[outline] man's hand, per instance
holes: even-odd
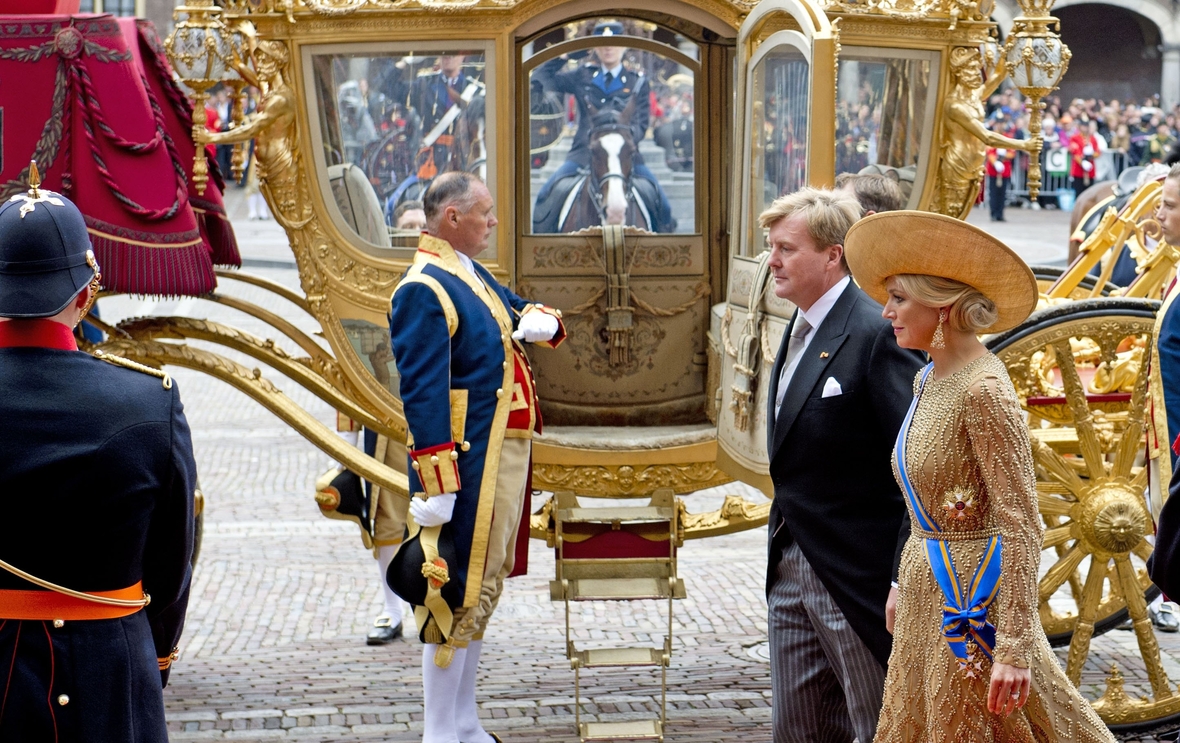
[[[1015,710],[1024,706],[1027,701],[1031,684],[1031,670],[995,662],[992,669],[988,699],[988,712],[1006,717]]]
[[[898,591],[898,587],[891,587],[887,600],[885,610],[886,629],[890,634],[894,633],[896,610]]]
[[[424,528],[435,527],[449,522],[452,518],[456,497],[456,493],[444,493],[426,499],[414,498],[410,502],[409,510],[415,522]]]
[[[515,339],[530,342],[550,341],[557,333],[559,329],[558,319],[541,311],[531,311],[522,315],[518,323],[518,329],[511,335]]]

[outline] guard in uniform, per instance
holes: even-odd
[[[165,373],[111,356],[94,356],[78,351],[73,330],[95,298],[100,277],[82,214],[67,198],[38,188],[33,169],[33,188],[0,206],[0,396],[0,636],[0,741],[31,743],[158,743],[167,739],[162,692],[177,648],[188,601],[196,474],[189,432],[176,386]]]
[[[465,170],[468,164],[461,161],[462,154],[456,146],[456,140],[460,137],[461,115],[476,98],[482,98],[485,94],[484,84],[463,70],[464,55],[445,55],[438,58],[439,71],[414,79],[410,85],[407,102],[421,118],[421,132],[423,139],[418,156],[418,179],[425,182],[448,170]],[[478,108],[482,111],[482,102]]]
[[[559,56],[540,65],[535,74],[534,85],[539,83],[543,89],[573,95],[578,107],[578,126],[565,162],[553,174],[538,193],[536,202],[538,206],[546,203],[555,185],[564,179],[589,168],[591,156],[589,145],[590,133],[593,128],[591,106],[596,110],[612,109],[622,112],[633,100],[634,108],[629,122],[632,138],[637,148],[646,135],[651,115],[650,85],[642,72],[629,70],[622,65],[623,47],[602,47],[595,50],[599,65],[582,65],[572,71],[562,71],[568,59]],[[668,199],[662,187],[637,150],[633,155],[632,173],[652,183],[657,196],[653,216],[656,232],[674,232],[676,225]],[[619,22],[599,22],[592,31],[593,35],[604,37],[624,35],[624,28]],[[534,225],[534,231],[556,231],[556,225]]]
[[[427,221],[413,264],[396,288],[391,301],[391,336],[408,430],[410,501],[407,538],[388,570],[389,585],[414,607],[423,643],[424,743],[490,743],[493,739],[479,723],[475,698],[475,680],[485,627],[497,604],[503,582],[513,569],[518,529],[524,517],[532,435],[541,425],[532,372],[521,340],[555,348],[566,336],[557,310],[521,299],[471,259],[486,248],[488,236],[497,223],[490,193],[477,177],[461,171],[438,176],[423,199]]]

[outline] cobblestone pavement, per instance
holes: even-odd
[[[250,399],[214,379],[175,369],[192,427],[207,509],[204,540],[181,651],[165,696],[172,740],[418,741],[421,728],[421,645],[413,639],[382,647],[366,647],[364,637],[380,603],[375,560],[363,548],[352,524],[322,518],[312,498],[314,479],[330,465],[326,457]],[[763,585],[766,533],[759,530],[686,544],[679,563],[689,596],[675,606],[673,663],[668,670],[669,741],[770,741],[770,708]],[[511,580],[487,634],[477,696],[486,727],[514,743],[574,741],[573,673],[564,659],[563,606],[550,603],[547,582],[553,573],[553,556],[536,540],[531,545],[529,575]],[[651,718],[659,710],[659,675],[651,670],[602,669],[583,675],[584,720]],[[584,644],[661,643],[666,623],[661,604],[577,604],[571,621]],[[231,206],[249,271],[296,288],[297,275],[282,233],[270,222],[246,222],[239,193],[231,192]],[[159,301],[114,297],[100,303],[105,318],[176,314],[220,320],[261,336],[266,334],[260,323],[234,310],[199,299]],[[1146,681],[1132,633],[1113,631],[1096,640],[1082,683],[1091,699],[1101,693],[1105,672],[1117,661],[1133,697]],[[315,324],[284,302],[240,282],[222,280],[221,290],[282,312],[307,331]],[[267,369],[262,370],[296,401],[328,424],[335,420],[327,406]],[[738,492],[757,502],[762,496],[737,484],[688,497],[692,512],[718,508],[724,494]],[[1161,635],[1165,664],[1174,681],[1180,680],[1180,640]]]

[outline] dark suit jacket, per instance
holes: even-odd
[[[795,541],[855,631],[883,666],[887,663],[892,639],[885,627],[884,610],[902,547],[910,529],[903,498],[892,473],[891,456],[896,436],[910,404],[914,377],[924,362],[919,353],[898,348],[890,323],[881,317],[881,307],[850,282],[816,331],[791,379],[776,422],[773,408],[789,334],[785,334],[769,383],[768,450],[775,493],[771,509],[767,581],[768,594],[784,550]],[[838,380],[844,394],[823,399],[822,391],[829,376]]]
[[[1147,561],[1147,570],[1154,584],[1160,588],[1167,598],[1174,601],[1180,597],[1180,468],[1174,468],[1171,482],[1169,486],[1169,495],[1161,510],[1156,529],[1155,547],[1152,554]]]
[[[6,675],[0,677],[0,694],[9,700],[0,719],[0,741],[51,740],[54,729],[62,739],[102,743],[164,740],[167,735],[158,658],[167,657],[180,638],[188,600],[193,539],[193,493],[197,481],[190,436],[176,384],[165,390],[157,377],[109,364],[82,352],[35,347],[0,347],[0,540],[0,559],[48,581],[85,592],[121,589],[141,581],[152,602],[145,609],[121,618],[66,622],[60,629],[45,621],[0,621],[0,659]],[[0,590],[42,590],[5,571],[0,571]],[[59,694],[68,694],[68,706],[56,702]]]

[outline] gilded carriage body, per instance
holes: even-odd
[[[352,471],[390,491],[408,496],[402,452],[406,436],[387,318],[391,291],[413,258],[418,230],[404,218],[431,178],[452,168],[476,172],[490,185],[501,218],[482,263],[521,294],[564,309],[569,339],[562,349],[535,358],[545,429],[534,445],[534,488],[616,498],[649,497],[674,511],[675,538],[697,538],[764,525],[769,501],[730,496],[718,511],[691,515],[673,497],[740,479],[769,495],[765,443],[766,375],[794,308],[768,291],[764,235],[755,218],[775,197],[804,185],[831,185],[839,173],[871,170],[896,176],[910,207],[964,217],[975,201],[987,133],[982,124],[982,100],[1007,74],[1004,59],[1024,64],[1020,87],[1044,96],[1069,58],[1049,31],[1048,5],[1030,0],[1023,23],[1002,48],[986,1],[674,0],[614,3],[543,0],[224,0],[198,0],[180,9],[169,55],[199,101],[215,79],[259,87],[260,107],[218,141],[254,140],[261,188],[290,241],[302,285],[299,293],[238,272],[217,275],[275,292],[317,321],[328,347],[273,312],[216,293],[210,297],[260,318],[302,351],[301,356],[227,326],[179,318],[148,318],[120,324],[98,347],[153,365],[175,364],[203,370],[246,392]],[[1143,406],[1142,361],[1151,307],[1090,308],[1126,324],[1081,349],[1046,354],[1074,324],[1047,340],[1016,334],[993,343],[1020,378],[1036,432],[1050,526],[1046,549],[1063,565],[1047,576],[1041,622],[1059,642],[1094,634],[1127,615],[1142,619],[1140,564],[1144,542],[1113,545],[1093,525],[1107,510],[1124,507],[1144,468],[1124,452],[1116,488],[1096,469],[1078,486],[1079,456],[1113,457],[1141,435],[1133,418]],[[384,438],[378,458],[345,444],[261,375],[185,339],[218,343],[255,358]],[[1146,637],[1140,632],[1155,699],[1130,703],[1113,680],[1101,709],[1116,724],[1152,723],[1180,712]],[[1079,570],[1080,543],[1117,548],[1126,561],[1098,576],[1085,596]],[[1091,385],[1103,365],[1119,399],[1096,398],[1055,361],[1096,354],[1084,382]],[[557,498],[533,515],[533,536],[553,540]],[[1080,608],[1072,613],[1053,610],[1048,600],[1065,584]],[[1112,415],[1077,434],[1091,408]],[[1075,678],[1086,651],[1070,655]]]

